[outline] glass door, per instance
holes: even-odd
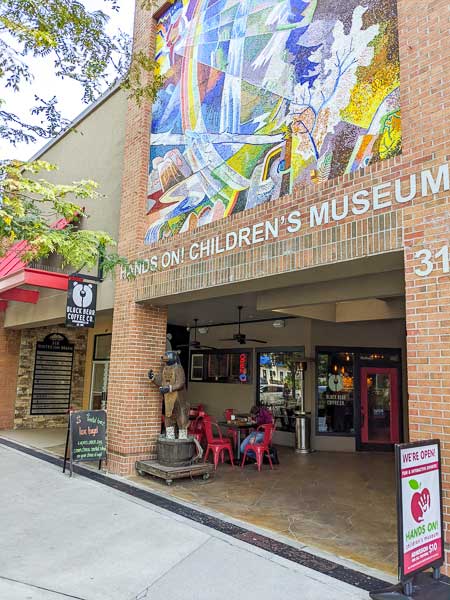
[[[392,444],[400,442],[400,426],[399,417],[400,413],[399,398],[399,386],[398,369],[394,368],[372,367],[364,367],[360,370],[361,376],[361,443],[366,444]]]
[[[91,390],[90,408],[93,410],[98,410],[106,407],[109,370],[109,361],[94,361],[93,364]]]

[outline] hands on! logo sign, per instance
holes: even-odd
[[[426,441],[398,445],[396,448],[399,503],[400,513],[399,533],[400,577],[403,582],[410,579],[413,575],[430,567],[435,568],[443,564],[444,544],[442,524],[443,520],[441,508],[440,446],[438,440],[424,440]]]
[[[411,503],[411,513],[414,519],[418,523],[422,523],[424,520],[424,515],[430,510],[431,506],[431,496],[430,491],[425,487],[422,491],[418,491],[412,496]],[[420,490],[421,484],[416,480],[413,479],[408,482],[412,490]]]

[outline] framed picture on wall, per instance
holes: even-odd
[[[191,368],[190,379],[193,381],[203,381],[203,376],[204,354],[191,354]]]

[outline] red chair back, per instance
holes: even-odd
[[[213,444],[218,441],[222,441],[222,438],[220,430],[216,422],[212,420],[210,416],[204,416],[203,421],[207,440],[208,444]],[[216,425],[219,434],[218,438],[214,437],[213,430],[213,424]]]
[[[233,409],[226,409],[224,415],[225,413],[225,417],[226,421],[230,421],[231,419],[231,415],[233,415],[234,411]]]
[[[258,429],[264,430],[264,437],[262,443],[264,445],[269,447],[271,445],[274,431],[276,426],[272,423],[268,424],[261,425]]]

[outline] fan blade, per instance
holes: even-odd
[[[247,341],[250,341],[260,343],[266,344],[268,342],[266,341],[260,340],[249,338],[247,338]]]
[[[190,346],[190,344],[180,344],[176,346],[176,349],[187,348],[191,347]]]

